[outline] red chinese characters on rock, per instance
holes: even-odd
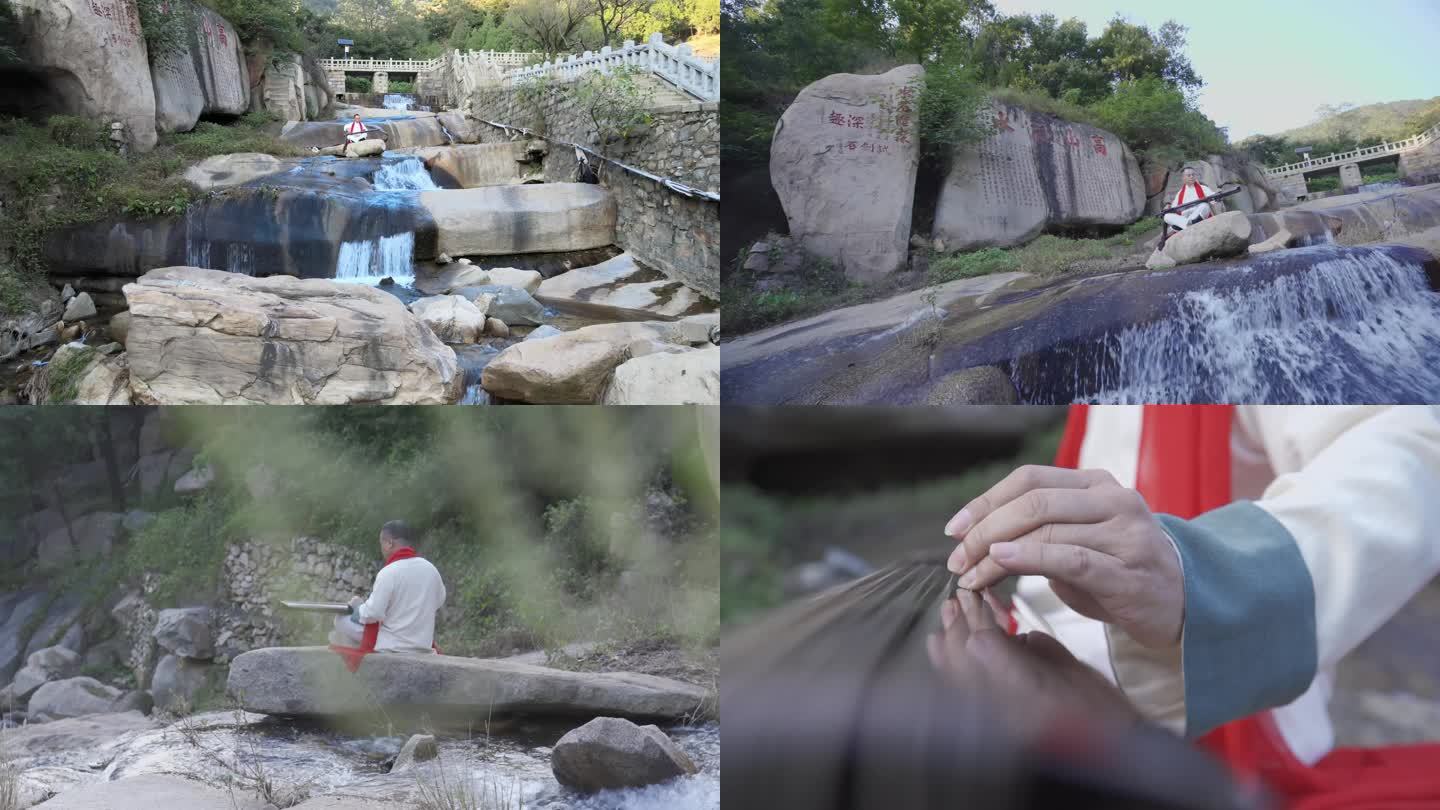
[[[1066,127],[1064,137],[1064,142],[1067,148],[1078,150],[1081,146],[1081,142],[1079,138],[1074,132],[1072,128]]]
[[[1107,148],[1103,137],[1099,135],[1092,135],[1091,138],[1093,151],[1097,154],[1104,156],[1108,155]]]
[[[996,112],[994,121],[994,125],[996,132],[1013,132],[1014,129],[1009,120],[1008,111],[1002,110]]]
[[[898,102],[896,106],[896,142],[908,145],[911,141],[910,131],[912,120],[914,88],[908,85],[901,88],[898,92]]]
[[[1030,129],[1032,140],[1037,143],[1048,143],[1052,142],[1052,134],[1049,125],[1042,121],[1032,121]]]
[[[829,112],[828,122],[833,125],[843,127],[846,125],[846,118],[844,114],[835,111]]]
[[[87,8],[94,16],[110,21],[115,29],[100,35],[100,45],[132,48],[139,42],[140,30],[138,14],[134,6],[127,0],[87,0]]]
[[[865,129],[865,119],[863,115],[851,115],[849,118],[848,125],[850,128]]]

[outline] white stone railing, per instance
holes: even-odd
[[[1349,152],[1333,154],[1328,156],[1266,169],[1268,176],[1278,177],[1325,168],[1361,159],[1397,154],[1419,148],[1428,144],[1440,137],[1440,123],[1425,131],[1405,140],[1358,148]]]
[[[419,73],[432,71],[439,65],[439,58],[430,60],[361,59],[317,59],[321,68],[330,71],[365,72],[374,72],[379,71],[405,73]]]
[[[607,72],[622,66],[631,65],[651,73],[696,98],[706,101],[719,101],[719,69],[718,58],[712,61],[696,57],[688,45],[673,46],[665,44],[660,33],[653,33],[645,43],[637,44],[628,39],[619,50],[606,45],[598,52],[587,51],[580,55],[569,55],[563,59],[508,71],[506,78],[512,83],[548,75],[568,80],[590,72]]]

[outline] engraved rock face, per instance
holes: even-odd
[[[210,9],[195,4],[193,8],[193,22],[183,47],[172,53],[157,56],[151,69],[156,108],[156,125],[160,132],[189,131],[203,114],[241,115],[249,109],[250,83],[240,39],[234,25]]]
[[[872,280],[903,268],[906,262],[918,158],[918,139],[915,127],[922,67],[908,64],[877,76],[834,74],[805,87],[783,115],[771,143],[770,178],[787,216],[791,235],[810,253],[834,261],[852,280]]]
[[[127,0],[18,0],[14,5],[21,33],[20,60],[51,78],[48,87],[55,95],[48,100],[51,110],[95,118],[102,122],[122,122],[136,150],[147,152],[157,143],[155,97],[150,74],[148,52],[135,4]]]
[[[949,250],[968,250],[990,246],[1011,246],[1026,243],[1048,228],[1093,225],[1126,225],[1139,219],[1145,206],[1146,178],[1142,175],[1135,157],[1116,135],[1094,127],[1074,123],[1012,105],[995,104],[988,113],[996,131],[979,144],[958,151],[939,195],[933,234]]]

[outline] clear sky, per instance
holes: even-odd
[[[1188,27],[1187,55],[1206,84],[1199,98],[1200,108],[1221,126],[1228,127],[1232,142],[1257,133],[1274,133],[1312,122],[1320,105],[1347,102],[1361,104],[1440,96],[1440,0],[1195,0],[1191,2],[1157,2],[1153,0],[991,0],[1002,13],[1050,13],[1062,19],[1074,17],[1084,21],[1092,38],[1118,13],[1154,29],[1170,18]]]

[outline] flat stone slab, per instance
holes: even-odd
[[[233,659],[226,691],[248,711],[285,716],[340,716],[370,714],[382,709],[388,714],[428,714],[431,719],[449,724],[495,715],[610,716],[633,718],[681,719],[698,709],[709,697],[706,689],[666,678],[633,673],[602,673],[572,672],[500,660],[433,655],[373,654],[365,657],[356,673],[347,672],[339,656],[325,647],[255,649]]]
[[[160,808],[185,808],[189,810],[263,810],[270,805],[256,797],[239,792],[224,790],[179,777],[155,774],[140,776],[95,784],[68,791],[36,806],[48,810],[156,810]]]
[[[101,714],[30,725],[4,731],[4,744],[7,754],[16,758],[33,757],[75,750],[96,750],[111,743],[124,734],[158,728],[159,724],[137,711]]]
[[[581,183],[510,185],[420,192],[419,201],[435,220],[438,236],[437,255],[466,256],[568,251],[603,247],[614,243],[617,212],[616,202],[608,190],[598,185]]]
[[[580,268],[543,280],[534,297],[547,305],[623,320],[672,319],[709,310],[699,293],[680,282],[665,277],[659,272],[640,266],[630,254],[624,253],[596,265]]]

